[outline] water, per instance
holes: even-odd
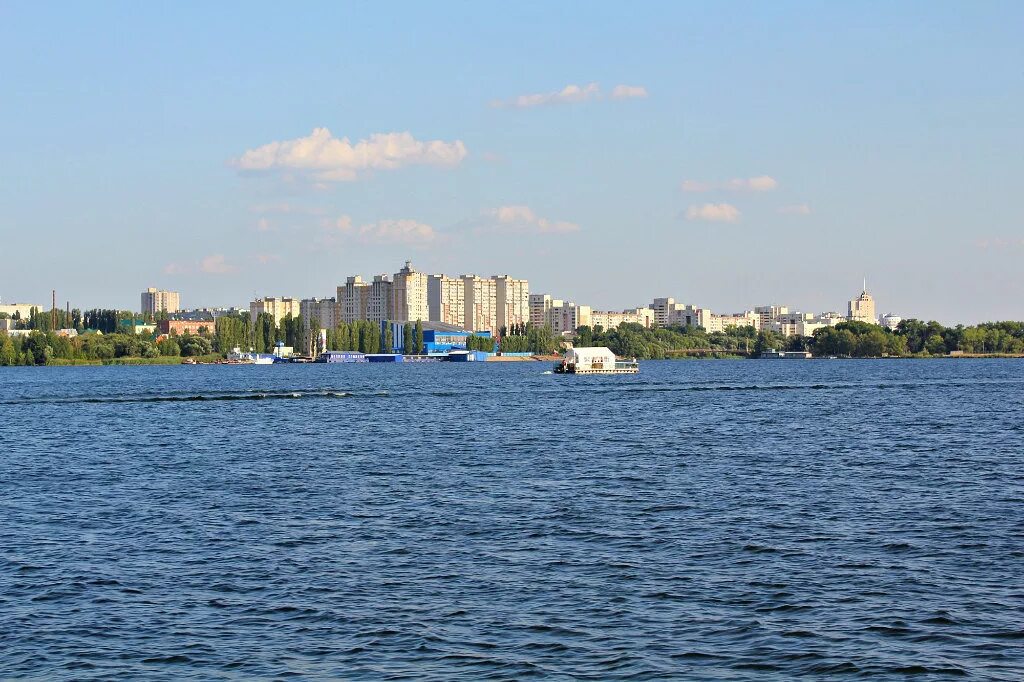
[[[643,363],[639,376],[571,377],[546,375],[541,363],[0,369],[0,678],[253,679],[302,675],[352,679],[675,678],[732,680],[874,675],[884,679],[1022,679],[1024,673],[1024,361],[728,361]]]

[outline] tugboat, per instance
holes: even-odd
[[[621,360],[617,359],[613,352],[606,347],[583,347],[572,349],[566,352],[562,361],[555,365],[554,372],[560,374],[636,374],[640,370],[636,359]]]

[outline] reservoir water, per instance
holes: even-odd
[[[351,679],[774,679],[875,676],[879,679],[1024,679],[1024,361],[825,361],[644,362],[638,376],[555,376],[541,363],[14,368],[0,369],[0,677],[43,679],[260,679],[296,676]]]

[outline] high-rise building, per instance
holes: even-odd
[[[334,329],[338,322],[338,307],[334,298],[321,299],[311,298],[300,301],[300,311],[305,329],[311,329],[314,320],[320,329]]]
[[[570,301],[555,300],[548,314],[549,324],[555,333],[560,334],[574,333],[580,327],[593,325],[591,306],[578,305]]]
[[[506,275],[491,277],[495,284],[496,308],[496,325],[498,330],[516,325],[524,324],[530,321],[530,299],[528,281],[524,279],[516,279]]]
[[[368,292],[366,319],[375,322],[383,322],[395,319],[393,303],[393,284],[386,274],[375,275]]]
[[[140,309],[142,313],[146,313],[155,314],[161,312],[173,313],[179,311],[180,307],[180,293],[166,290],[160,290],[151,287],[141,294],[141,305]]]
[[[667,326],[670,322],[669,315],[675,304],[675,299],[670,297],[665,298],[655,298],[650,307],[654,312],[654,317],[655,325],[661,327]]]
[[[262,313],[268,314],[273,317],[275,325],[279,326],[282,320],[289,315],[295,317],[301,313],[299,300],[289,297],[264,297],[266,298],[254,300],[250,304],[250,316],[252,325],[256,323],[258,315]]]
[[[404,267],[395,275],[392,284],[393,306],[393,319],[397,321],[426,321],[430,319],[428,299],[428,275],[414,270],[410,261],[406,261]]]
[[[873,298],[866,290],[866,282],[865,287],[857,298],[850,300],[848,304],[848,314],[847,316],[850,321],[857,321],[878,324],[878,322],[875,311],[875,303]]]
[[[759,306],[754,308],[754,312],[758,315],[760,322],[760,329],[771,329],[774,324],[779,318],[791,314],[787,306],[768,305],[770,306]]]
[[[539,328],[548,324],[548,313],[551,309],[553,300],[551,296],[547,294],[529,294],[529,320],[531,325]]]
[[[465,290],[465,309],[464,328],[471,331],[497,331],[497,319],[496,284],[493,279],[480,277],[475,275],[464,275],[461,277]]]
[[[428,298],[429,320],[436,322],[463,327],[465,323],[465,286],[461,278],[455,278],[444,275],[430,275],[428,282]]]
[[[357,275],[348,277],[345,284],[337,287],[337,297],[339,308],[340,321],[350,324],[356,321],[367,319],[367,311],[370,285]]]

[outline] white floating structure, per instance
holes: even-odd
[[[565,353],[563,361],[555,366],[554,372],[564,374],[634,374],[639,372],[638,362],[634,359],[628,360],[618,360],[612,351],[606,347],[584,347],[571,349]]]

